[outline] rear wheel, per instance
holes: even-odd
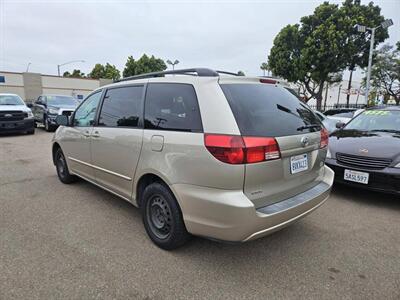
[[[68,168],[65,157],[60,147],[56,152],[55,157],[55,161],[57,173],[59,178],[62,183],[68,184],[76,181],[77,177],[73,175],[70,174]]]
[[[151,240],[159,247],[166,250],[170,250],[175,249],[185,244],[189,240],[190,236],[186,229],[180,208],[174,196],[166,186],[160,183],[153,183],[146,187],[143,193],[141,205],[143,221],[146,230]]]
[[[33,135],[35,132],[35,130],[33,129],[28,131],[27,132],[28,135]]]

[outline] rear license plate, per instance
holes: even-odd
[[[295,174],[306,170],[308,169],[308,156],[307,154],[304,154],[300,155],[294,156],[290,158],[290,168],[291,174]]]
[[[5,128],[10,129],[15,127],[16,126],[12,123],[8,124],[5,124]]]
[[[369,173],[356,171],[345,169],[344,174],[344,180],[360,183],[364,184],[368,184],[369,178]]]

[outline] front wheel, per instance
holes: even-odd
[[[141,203],[142,215],[144,226],[151,240],[159,247],[166,250],[170,250],[175,249],[185,244],[189,240],[190,236],[186,229],[180,208],[173,194],[164,184],[158,183],[153,183],[146,187],[143,193],[142,201]]]
[[[65,157],[61,149],[60,148],[56,151],[55,158],[55,163],[58,176],[61,182],[65,184],[69,184],[76,181],[77,177],[73,175],[70,174],[69,171],[66,161]]]
[[[47,132],[51,132],[54,131],[54,127],[50,124],[46,116],[44,119],[44,125],[45,129]]]

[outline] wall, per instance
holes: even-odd
[[[22,73],[1,72],[0,70],[0,76],[4,76],[5,77],[5,81],[4,83],[0,83],[0,93],[10,93],[17,94],[23,99],[25,99],[25,95],[23,79]]]
[[[112,80],[106,79],[99,79],[75,78],[61,77],[49,75],[44,75],[36,73],[19,73],[0,71],[0,76],[5,76],[5,82],[0,82],[0,93],[12,93],[17,94],[27,102],[30,102],[36,99],[40,94],[52,94],[69,95],[82,99],[95,89],[106,84],[112,83]]]

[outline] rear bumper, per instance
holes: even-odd
[[[189,232],[195,235],[203,236],[215,239],[234,242],[245,242],[265,236],[282,228],[305,216],[321,205],[328,197],[333,183],[334,173],[330,168],[325,167],[323,179],[319,184],[303,193],[274,204],[256,209],[253,204],[245,195],[242,190],[221,190],[184,184],[176,184],[171,186],[175,194],[181,207],[186,227]]]
[[[35,129],[34,128],[34,120],[33,118],[31,119],[27,119],[16,121],[1,121],[0,124],[0,133],[4,133],[23,132]]]
[[[400,168],[392,168],[388,167],[381,170],[376,170],[364,169],[355,167],[347,166],[338,163],[336,159],[327,159],[326,162],[327,165],[334,170],[335,174],[335,182],[352,186],[365,189],[373,190],[375,191],[400,195]],[[365,172],[369,173],[369,180],[368,184],[362,184],[344,180],[344,170],[346,169],[358,171]]]

